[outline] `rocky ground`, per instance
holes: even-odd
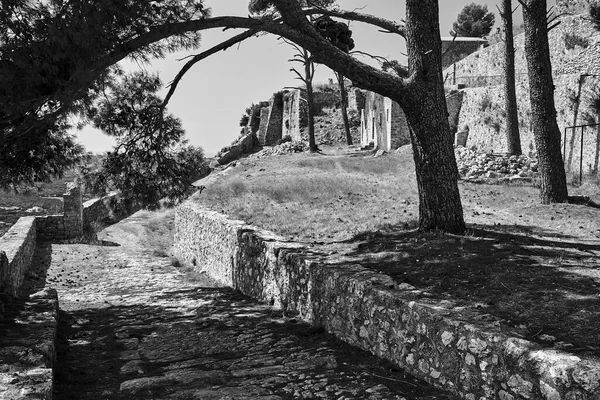
[[[58,291],[61,309],[55,399],[271,399],[448,399],[452,397],[408,376],[393,366],[341,342],[330,335],[294,319],[284,318],[280,312],[252,300],[228,288],[219,287],[206,276],[184,269],[167,256],[173,215],[141,212],[103,231],[98,242],[91,244],[46,244],[39,246],[36,256],[37,270],[30,274],[34,288],[50,286]]]

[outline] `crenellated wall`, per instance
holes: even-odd
[[[591,400],[600,398],[600,360],[544,348],[501,331],[496,321],[473,312],[453,307],[452,302],[428,300],[421,291],[407,284],[397,284],[388,276],[339,259],[320,257],[298,244],[287,242],[269,232],[263,231],[188,202],[176,211],[174,251],[181,261],[251,296],[292,313],[350,343],[395,363],[412,374],[469,400],[514,400],[535,399],[558,400]]]

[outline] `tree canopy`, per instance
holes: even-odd
[[[458,15],[456,20],[453,24],[453,30],[449,33],[453,36],[472,37],[478,37],[482,38],[487,36],[490,32],[495,22],[495,16],[492,12],[488,12],[487,5],[479,5],[475,3],[472,3],[465,6]]]
[[[436,229],[460,233],[465,228],[457,182],[458,176],[448,124],[441,71],[441,44],[439,28],[439,9],[437,0],[406,0],[406,26],[383,18],[357,12],[321,7],[310,1],[288,0],[263,1],[259,8],[269,6],[276,12],[253,16],[212,16],[200,1],[189,0],[185,1],[143,2],[115,0],[54,0],[37,3],[34,10],[27,2],[2,2],[1,22],[9,28],[2,38],[1,68],[8,72],[30,66],[21,94],[16,90],[3,93],[0,131],[3,139],[26,135],[49,135],[51,131],[44,127],[87,107],[100,95],[103,85],[113,78],[111,67],[129,55],[143,60],[172,50],[198,47],[200,32],[209,29],[244,29],[242,33],[194,57],[191,64],[227,48],[260,32],[270,33],[284,38],[309,51],[314,61],[327,66],[350,79],[355,86],[374,91],[399,103],[407,117],[413,145],[420,200],[420,227],[425,230]],[[406,38],[408,53],[408,76],[404,78],[387,73],[364,63],[337,47],[321,35],[307,16],[323,16],[365,22]],[[3,73],[0,77],[0,85],[8,82]],[[15,22],[27,15],[22,27]],[[179,74],[171,88],[176,86]]]
[[[156,208],[160,205],[173,205],[189,195],[189,188],[201,173],[204,158],[202,150],[193,146],[188,146],[180,120],[169,114],[162,107],[162,99],[156,96],[162,85],[158,76],[142,72],[129,74],[119,74],[119,79],[106,84],[102,89],[103,93],[88,110],[88,115],[95,127],[117,140],[117,146],[105,156],[99,169],[91,170],[84,168],[84,180],[88,189],[95,194],[104,194],[113,190],[119,190],[125,198],[136,204],[149,208]]]

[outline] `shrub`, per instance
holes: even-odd
[[[591,4],[590,7],[589,11],[589,15],[592,20],[594,24],[595,29],[600,31],[600,2],[596,2],[595,4]]]
[[[479,107],[480,111],[484,112],[490,108],[492,107],[492,102],[490,97],[488,93],[485,93],[480,102]]]
[[[589,40],[580,36],[575,34],[565,33],[563,39],[564,39],[565,47],[569,50],[571,50],[578,46],[585,49],[589,46]]]

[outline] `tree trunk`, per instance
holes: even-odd
[[[345,87],[344,78],[341,74],[336,72],[336,76],[339,84],[341,100],[341,110],[345,133],[347,145],[352,145],[353,143],[350,128],[347,109],[348,105],[348,97],[347,92]]]
[[[314,112],[314,96],[312,83],[313,79],[313,63],[310,59],[310,55],[306,49],[303,49],[304,64],[305,70],[305,80],[307,95],[307,110],[308,126],[309,148],[310,152],[316,152],[318,149],[316,144],[315,135]]]
[[[582,87],[585,81],[586,75],[580,75],[578,82],[578,87],[577,92],[573,100],[574,100],[573,121],[572,126],[576,126],[579,114],[579,111],[581,100]],[[571,170],[571,166],[575,144],[575,128],[573,128],[569,143],[569,149],[568,158],[566,155],[566,150],[564,156],[564,164],[566,164],[566,168],[569,172]]]
[[[458,185],[459,176],[454,153],[448,118],[441,67],[441,43],[439,27],[439,9],[437,0],[406,0],[406,35],[410,76],[416,78],[408,89],[409,95],[394,96],[393,100],[397,101],[403,108],[410,128],[419,194],[419,230],[439,230],[460,234],[464,233],[465,225]]]
[[[525,27],[525,48],[529,80],[532,126],[537,151],[540,175],[540,198],[543,204],[567,202],[568,196],[565,171],[561,151],[561,134],[557,123],[554,99],[554,88],[549,51],[546,11],[546,0],[528,0],[523,8],[523,15]]]
[[[507,145],[507,150],[510,155],[520,155],[522,152],[520,137],[515,84],[515,68],[513,31],[512,6],[511,0],[502,0],[502,10],[501,15],[504,25],[505,39],[504,43],[505,49],[504,58],[505,56],[504,68],[505,82],[504,86],[505,100],[505,108],[507,116],[506,123]]]

